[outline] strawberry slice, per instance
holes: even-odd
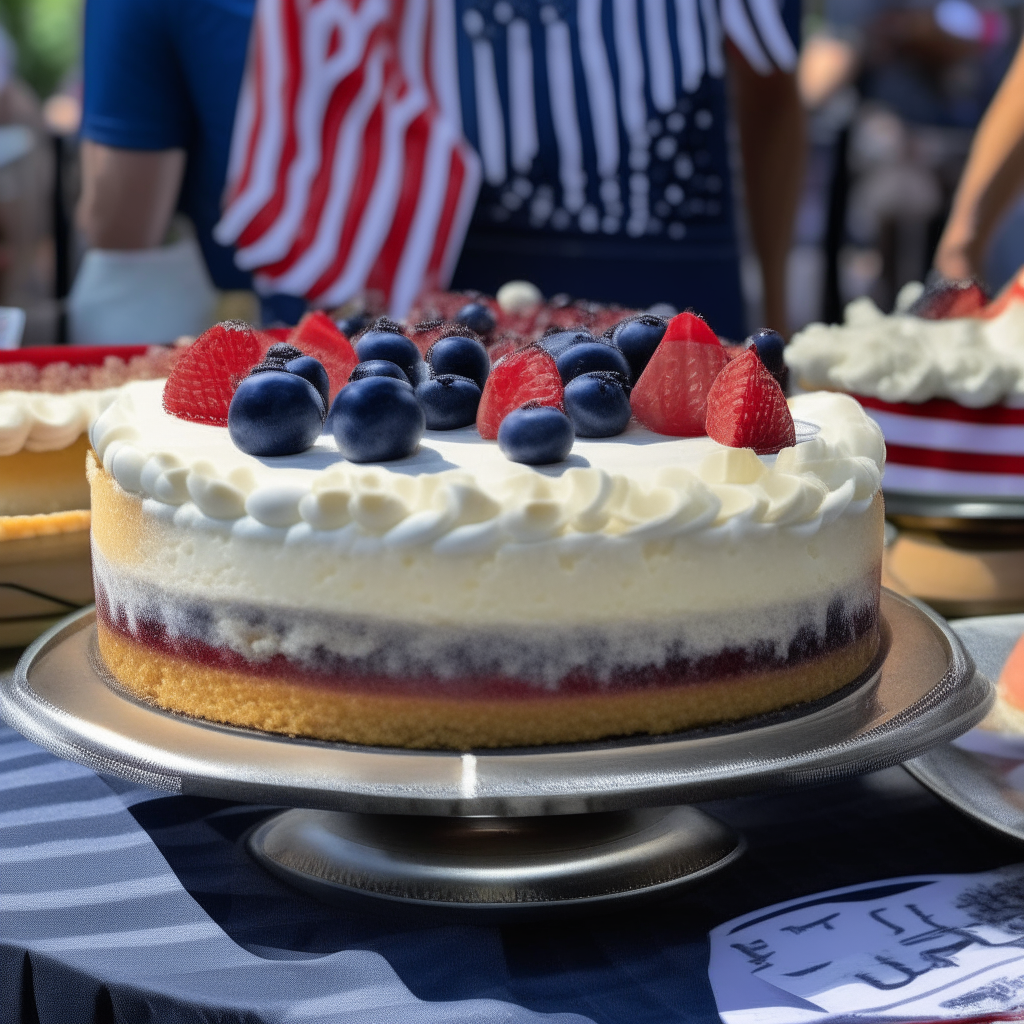
[[[532,345],[504,356],[493,365],[485,384],[478,408],[476,423],[481,437],[492,440],[497,438],[498,428],[506,415],[528,402],[562,409],[563,385],[554,359],[537,345]]]
[[[302,352],[319,360],[327,372],[329,380],[331,402],[348,380],[350,374],[359,361],[352,345],[327,314],[321,311],[306,313],[286,340]]]
[[[687,310],[669,320],[662,341],[688,341],[720,347],[721,343],[717,336],[703,318]]]
[[[962,280],[941,280],[927,287],[920,297],[911,305],[908,311],[911,315],[926,319],[936,320],[969,317],[977,315],[988,302],[988,297],[980,285],[972,279]]]
[[[270,340],[263,338],[250,326],[240,321],[226,321],[213,326],[205,332],[190,346],[183,351],[167,379],[163,394],[163,407],[169,414],[188,421],[226,427],[228,409],[237,384],[261,360]]]
[[[704,434],[707,411],[707,395],[714,381],[728,361],[728,354],[714,333],[702,318],[686,311],[670,320],[665,334],[633,389],[630,400],[634,416],[641,424],[654,432],[670,436],[698,436]]]
[[[759,454],[772,454],[795,444],[795,429],[793,419],[782,390],[761,361],[755,349],[750,348],[730,362],[715,381],[707,397],[707,435],[725,446],[736,448],[750,447]]]

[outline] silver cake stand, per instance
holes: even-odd
[[[249,849],[261,864],[290,883],[327,899],[357,892],[395,900],[514,915],[541,908],[582,906],[647,896],[699,879],[737,859],[744,845],[740,836],[689,804],[772,788],[822,782],[890,766],[965,732],[982,718],[993,701],[992,689],[948,626],[921,606],[883,590],[883,644],[875,663],[859,679],[825,701],[729,726],[653,738],[634,738],[587,744],[464,753],[373,748],[296,739],[209,724],[164,712],[129,697],[107,676],[97,650],[93,611],[74,614],[35,642],[0,688],[0,712],[10,725],[53,753],[94,769],[172,792],[292,807],[262,823],[248,838]]]

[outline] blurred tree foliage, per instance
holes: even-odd
[[[82,0],[0,0],[0,21],[14,40],[18,53],[18,74],[33,87],[42,98],[49,97],[78,58],[80,46],[82,7]]]

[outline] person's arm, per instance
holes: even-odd
[[[822,106],[838,92],[853,81],[859,69],[861,56],[856,47],[847,40],[821,33],[807,39],[801,49],[797,73],[797,78],[800,95],[805,108],[813,111]]]
[[[786,270],[795,215],[801,190],[805,155],[805,128],[804,115],[794,74],[778,71],[765,76],[755,72],[735,48],[729,46],[731,81],[742,152],[748,219],[755,248],[760,261],[763,283],[765,325],[788,335],[786,291]]]
[[[153,249],[162,243],[174,212],[185,167],[185,151],[181,149],[147,151],[115,148],[84,139],[81,145],[82,190],[77,210],[77,223],[90,247],[113,250]]]
[[[935,256],[935,267],[947,278],[957,279],[978,276],[991,235],[1001,216],[1024,186],[1024,41],[1022,43],[1009,70],[977,130],[954,200],[952,209]]]

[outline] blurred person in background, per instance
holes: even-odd
[[[831,303],[826,295],[826,318],[837,319],[843,302],[869,291],[882,307],[888,309],[901,285],[926,274],[970,143],[971,134],[1013,55],[1012,18],[998,4],[976,5],[964,0],[941,0],[937,3],[914,0],[827,0],[824,29],[806,40],[799,73],[802,97],[811,109],[825,109],[856,84],[856,95],[836,136],[836,161],[832,175],[833,226],[829,242],[831,259],[844,268],[842,289],[834,285]]]
[[[51,344],[57,337],[58,309],[53,297],[54,279],[52,217],[53,156],[39,98],[31,87],[18,76],[18,54],[14,40],[0,27],[0,306],[22,308],[26,314],[23,344]]]
[[[439,218],[457,249],[478,194],[456,285],[492,290],[511,277],[531,278],[544,290],[642,306],[661,300],[704,311],[717,331],[733,338],[745,334],[727,139],[726,68],[731,72],[750,226],[764,277],[765,321],[785,330],[785,259],[801,177],[804,128],[793,74],[798,6],[789,0],[781,13],[774,0],[558,0],[554,2],[441,0],[407,7],[398,26],[364,25],[378,8],[364,5],[357,14],[338,0],[305,7],[257,5],[269,29],[251,45],[260,55],[243,95],[229,181],[229,150],[254,0],[90,0],[86,10],[82,190],[77,220],[90,245],[75,292],[73,333],[84,340],[83,325],[113,341],[166,310],[160,331],[171,332],[172,313],[202,318],[211,298],[196,253],[218,289],[260,288],[266,320],[295,321],[309,298],[320,306],[339,305],[363,289],[379,287],[398,316],[430,274],[402,274],[451,240],[415,228],[431,201],[422,156],[445,133],[454,154],[453,123],[474,147],[462,156],[460,208]],[[418,45],[405,46],[400,39],[430,9],[429,47],[452,55],[430,66],[439,109],[401,114],[401,103],[415,100]],[[197,238],[163,246],[175,208],[188,213]],[[364,155],[380,145],[405,135],[405,151],[371,167]],[[296,34],[292,16],[326,19],[323,33]],[[320,142],[340,125],[349,145],[321,153]],[[113,296],[120,296],[116,323],[102,323]],[[302,105],[306,87],[322,104]],[[370,89],[381,66],[382,93]],[[352,41],[366,28],[365,50]],[[433,281],[444,284],[444,259]]]
[[[1024,261],[1024,227],[1018,206],[1008,226],[1003,222],[1024,190],[1024,45],[1022,41],[1010,68],[975,134],[967,163],[957,189],[951,212],[935,254],[935,267],[944,276],[952,279],[988,277],[992,285],[1001,284],[986,275],[986,258],[994,235],[1001,226],[1009,227],[1017,246],[1008,245],[1002,276],[1015,271]]]

